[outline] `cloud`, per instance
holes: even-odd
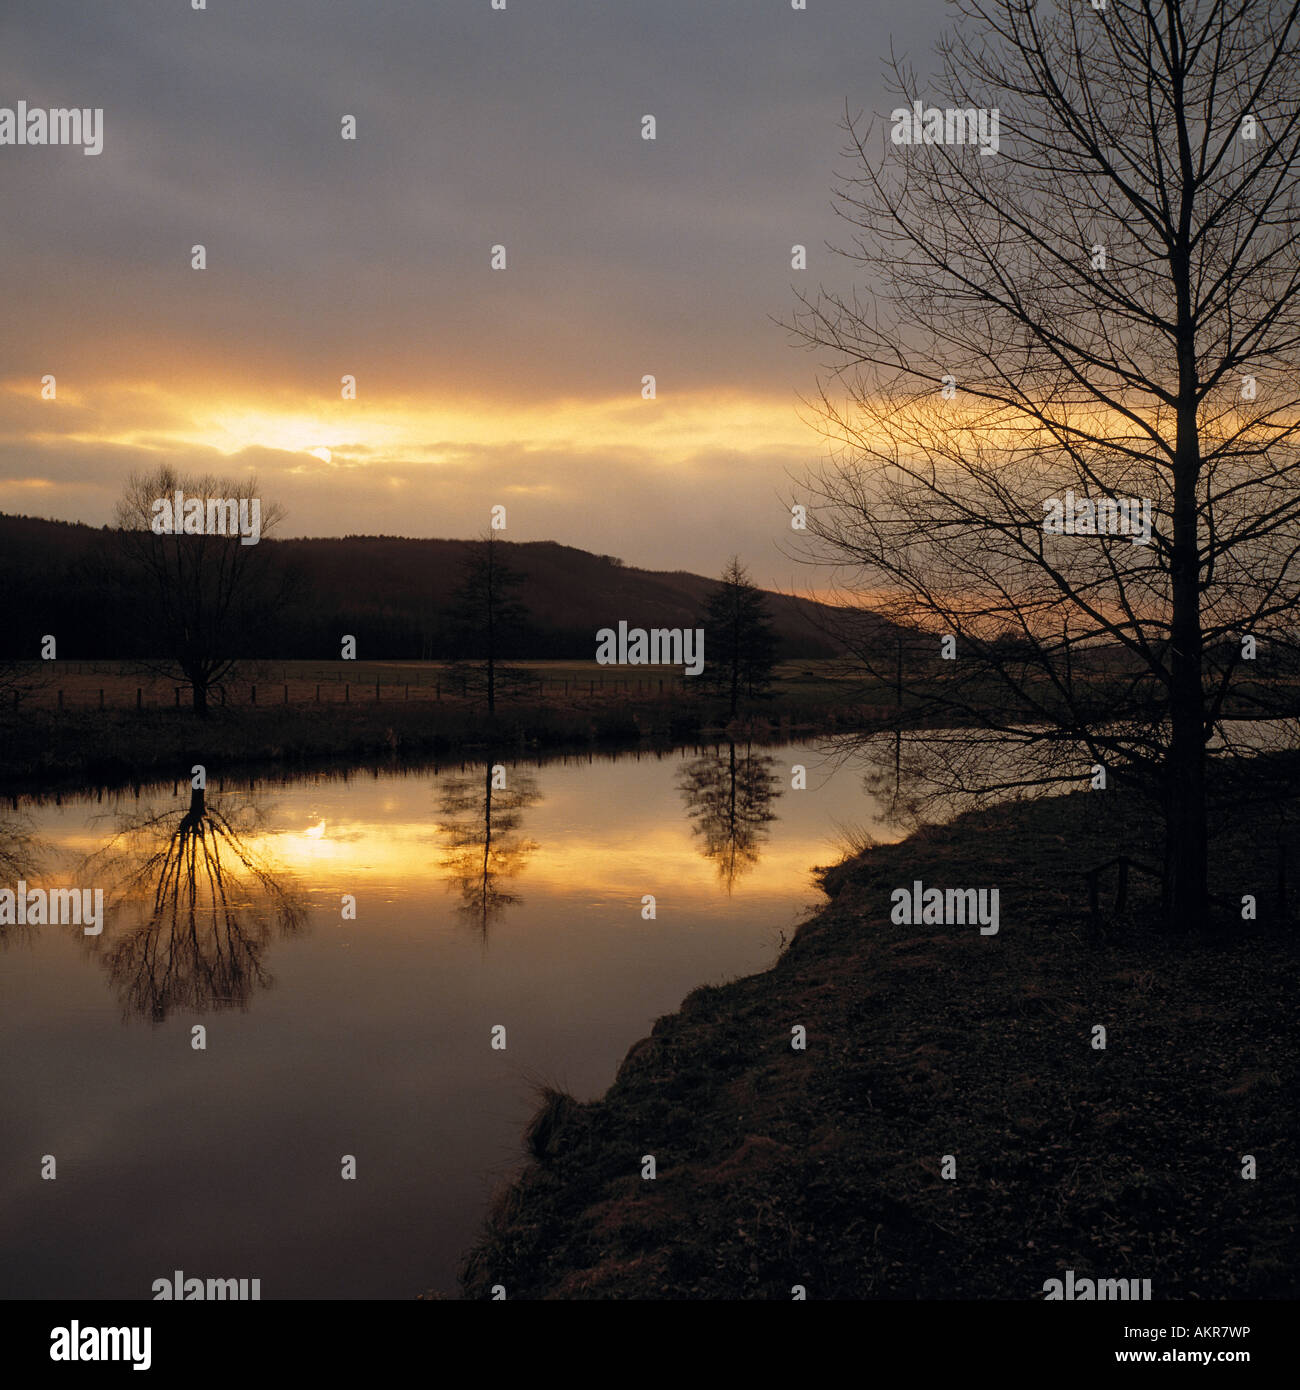
[[[879,65],[889,44],[930,43],[942,2],[921,0],[883,25],[859,0],[819,0],[808,12],[743,0],[660,0],[652,7],[556,0],[546,5],[432,7],[422,0],[329,5],[298,0],[226,0],[205,10],[138,3],[40,8],[0,22],[0,88],[5,100],[104,107],[105,151],[94,160],[53,149],[4,148],[0,235],[6,247],[6,328],[0,350],[0,506],[46,482],[63,513],[101,521],[133,461],[229,470],[257,460],[282,482],[294,516],[320,534],[411,525],[410,493],[426,489],[442,530],[477,529],[487,495],[509,488],[571,544],[707,568],[724,526],[757,545],[777,475],[809,454],[808,432],[775,421],[811,383],[814,366],[772,321],[792,311],[794,281],[810,289],[837,273],[823,247],[838,229],[829,204],[844,107],[887,108]],[[344,373],[356,375],[360,395],[349,416],[337,396]],[[638,393],[645,373],[658,379],[658,409],[644,409]],[[33,394],[44,372],[59,378],[57,407]],[[804,280],[789,267],[794,242],[809,248]],[[338,138],[343,113],[357,116],[358,141]],[[657,116],[657,140],[640,140],[642,114]],[[492,245],[507,246],[508,269],[490,269]],[[206,246],[208,269],[190,269],[195,243]],[[68,470],[82,470],[79,503]]]

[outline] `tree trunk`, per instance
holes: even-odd
[[[1182,933],[1203,927],[1207,919],[1208,886],[1204,767],[1205,760],[1204,747],[1199,740],[1199,719],[1193,745],[1191,735],[1184,735],[1176,728],[1170,749],[1166,817],[1165,890],[1165,921],[1170,932]]]
[[[486,617],[487,639],[487,705],[489,716],[495,713],[495,640],[494,621],[497,598],[493,560],[494,554],[491,544],[488,548],[488,571]]]
[[[1170,700],[1171,740],[1168,752],[1166,786],[1165,920],[1170,931],[1182,933],[1205,925],[1208,889],[1206,806],[1206,757],[1203,731],[1202,666],[1199,596],[1194,563],[1176,566],[1173,587],[1172,650]],[[1190,580],[1178,573],[1178,569],[1191,570]],[[1175,516],[1175,533],[1179,531],[1179,519]]]
[[[1197,494],[1201,464],[1197,415],[1198,387],[1186,257],[1178,257],[1174,276],[1179,289],[1179,396],[1175,445],[1171,559],[1170,700],[1171,740],[1165,767],[1166,827],[1164,906],[1166,929],[1178,934],[1201,928],[1206,922],[1208,885],[1202,635]]]
[[[198,680],[192,680],[192,707],[195,714],[205,718],[208,713],[208,688],[206,684]]]

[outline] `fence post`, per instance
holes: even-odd
[[[142,710],[142,689],[137,686],[137,697],[136,704],[137,710]]]
[[[104,691],[101,687],[98,692],[98,700],[99,708],[102,712],[104,708]]]
[[[251,692],[251,697],[250,702],[252,705],[256,705],[256,686],[252,685],[250,688]]]

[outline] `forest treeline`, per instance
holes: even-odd
[[[463,640],[454,609],[455,593],[475,541],[349,535],[341,538],[261,540],[292,581],[290,602],[249,629],[243,657],[318,660],[338,655],[342,635],[351,634],[366,659],[444,660],[459,657]],[[35,658],[45,635],[55,634],[62,659],[121,659],[145,655],[131,589],[141,578],[120,563],[113,529],[0,514],[0,588],[5,600],[0,618],[0,658]],[[522,659],[591,659],[597,629],[619,619],[647,627],[695,627],[717,580],[684,572],[649,572],[557,542],[500,542],[509,564],[525,577],[518,595],[527,613],[504,656]],[[827,611],[808,601],[769,593],[768,604],[780,660],[834,655],[835,645],[824,633]]]

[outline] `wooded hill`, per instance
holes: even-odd
[[[244,655],[309,659],[337,655],[340,633],[352,633],[368,659],[441,659],[455,654],[450,608],[472,541],[379,536],[260,541],[297,577],[297,599]],[[129,591],[106,581],[115,564],[112,529],[0,514],[0,591],[5,596],[0,626],[0,656],[34,657],[43,634],[57,634],[60,658],[119,658],[133,655],[131,625],[120,610],[129,603]],[[714,580],[682,571],[658,572],[626,566],[619,559],[548,541],[501,544],[504,561],[526,577],[517,594],[528,610],[528,624],[506,654],[520,658],[592,658],[598,629],[624,620],[636,627],[696,627]],[[833,655],[835,646],[823,630],[830,610],[810,601],[770,593],[769,605],[782,659]]]

